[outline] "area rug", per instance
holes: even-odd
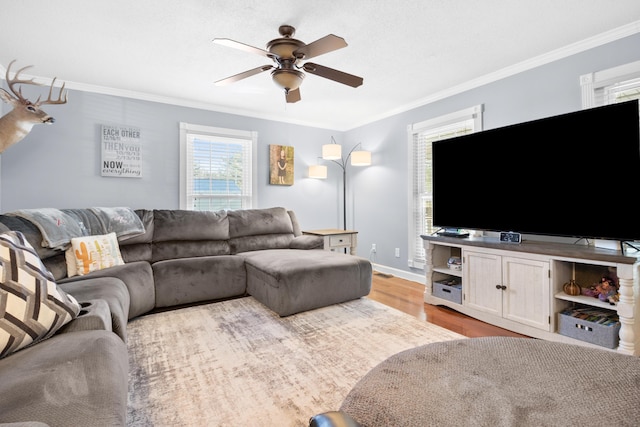
[[[309,416],[329,410],[336,410],[353,386],[373,367],[395,353],[427,343],[463,338],[463,336],[426,322],[372,300],[365,298],[281,318],[251,297],[237,299],[143,316],[128,323],[128,343],[130,359],[128,426],[237,426],[254,425],[288,427],[308,426]]]

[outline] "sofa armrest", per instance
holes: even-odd
[[[289,248],[292,249],[323,249],[324,245],[324,240],[322,236],[308,235],[299,235],[301,236],[294,237],[290,243]]]
[[[80,302],[81,310],[76,318],[62,327],[58,333],[65,333],[86,330],[103,330],[112,331],[112,327],[111,312],[106,301],[99,299]]]
[[[361,425],[346,413],[341,411],[332,411],[312,416],[309,423],[309,427],[361,427]]]

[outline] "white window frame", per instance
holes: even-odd
[[[613,88],[615,85],[635,79],[640,78],[640,60],[634,62],[611,68],[586,74],[580,76],[580,82],[582,94],[582,108],[585,109],[605,105],[610,103],[607,94],[609,88]]]
[[[445,131],[456,126],[471,121],[472,125],[472,132],[482,131],[482,122],[483,104],[475,106],[407,126],[408,142],[409,146],[408,153],[408,171],[410,172],[408,189],[409,193],[408,225],[408,267],[424,270],[425,256],[420,235],[425,233],[424,215],[422,215],[422,199],[425,195],[418,194],[420,185],[416,181],[420,175],[424,175],[425,170],[418,170],[414,142],[420,134],[436,132],[440,130]]]
[[[258,133],[254,131],[249,131],[214,127],[180,122],[180,209],[190,210],[194,210],[194,205],[193,200],[195,195],[190,193],[189,176],[192,176],[193,156],[193,152],[189,150],[189,142],[190,136],[197,134],[206,138],[214,137],[224,141],[246,144],[250,150],[248,163],[250,163],[250,167],[244,171],[244,188],[242,189],[243,209],[249,209],[257,206],[257,143]]]

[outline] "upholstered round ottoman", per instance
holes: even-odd
[[[374,368],[360,380],[344,400],[340,409],[364,426],[519,426],[584,426],[588,425],[629,426],[640,426],[640,358],[605,350],[525,338],[490,337],[458,340],[430,344],[396,354]]]

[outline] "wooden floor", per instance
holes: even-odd
[[[373,278],[372,289],[368,297],[386,305],[393,307],[418,318],[453,331],[468,337],[501,336],[522,337],[522,335],[482,322],[443,306],[433,306],[424,302],[424,285],[411,281],[374,272]]]

